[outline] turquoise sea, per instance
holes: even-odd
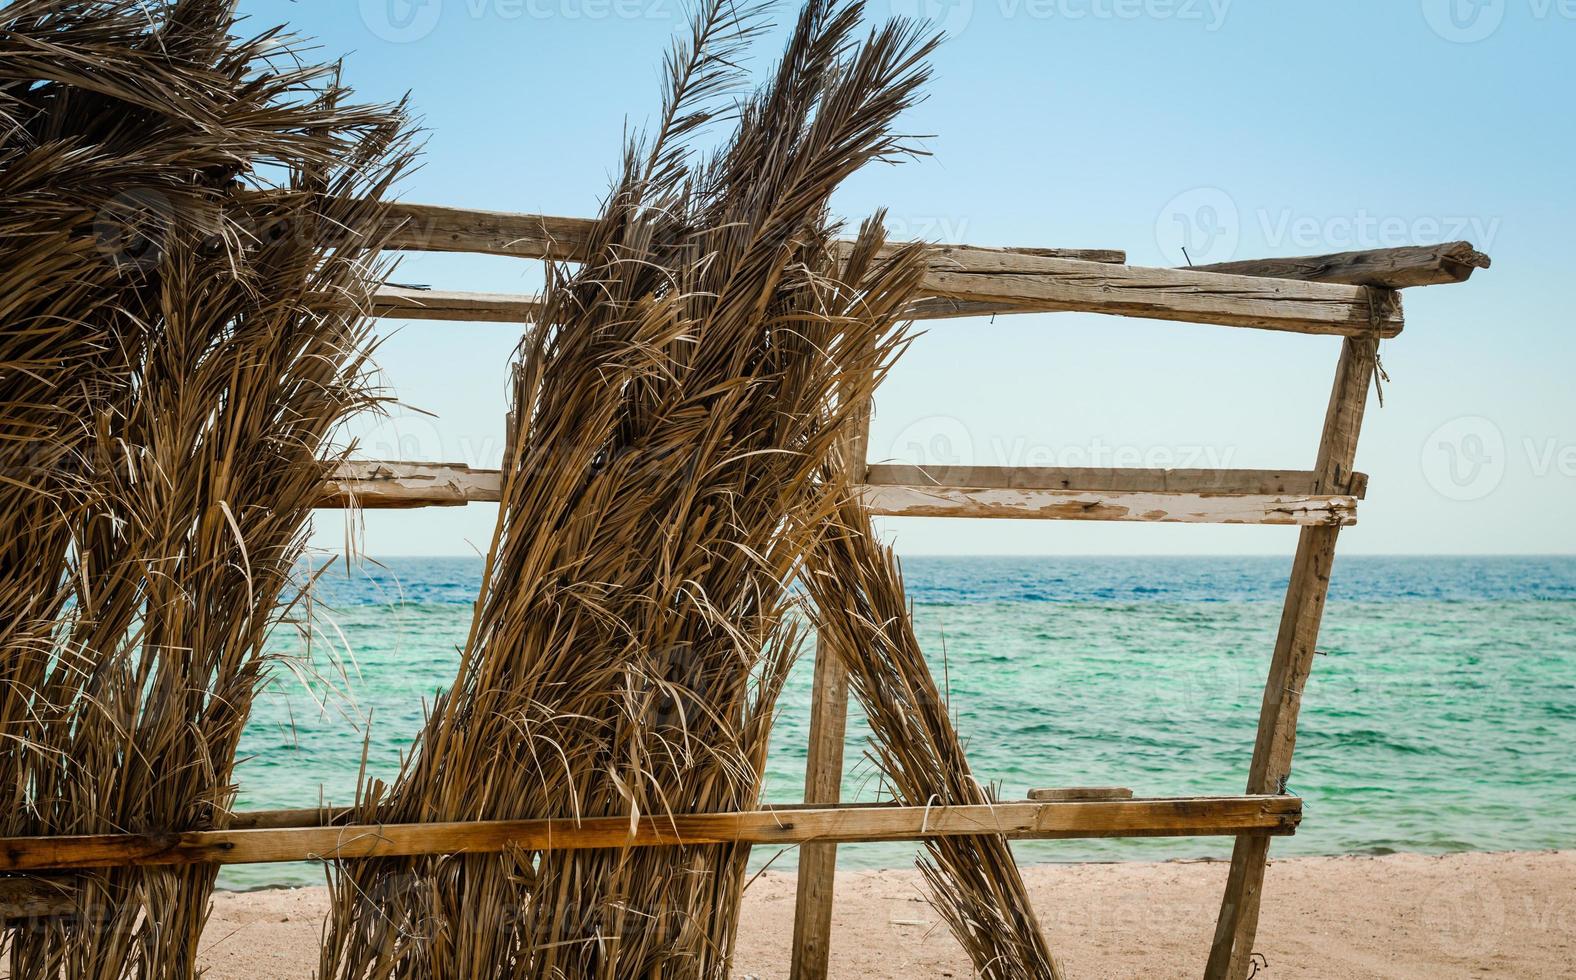
[[[1576,558],[1349,557],[1337,563],[1315,672],[1306,692],[1291,791],[1307,800],[1302,829],[1274,846],[1280,855],[1574,848],[1576,845]],[[1004,798],[1020,798],[1031,786],[1126,785],[1142,796],[1241,793],[1290,562],[1281,558],[910,558],[903,563],[918,626],[937,671],[948,677],[951,703],[977,776],[1000,784]],[[481,559],[402,558],[330,569],[317,583],[311,649],[295,631],[280,630],[273,644],[284,655],[245,735],[240,780],[245,808],[302,806],[351,800],[370,714],[369,772],[391,777],[432,693],[450,682],[480,581]],[[1195,858],[1230,854],[1227,838],[1026,842],[1015,846],[1021,861]],[[768,773],[767,799],[796,802],[802,787],[811,666],[807,655],[785,695]],[[235,888],[322,882],[322,870],[307,864],[226,868],[220,885]],[[864,753],[864,727],[856,712],[849,729],[847,797],[873,799],[879,779]],[[909,844],[845,846],[839,860],[847,867],[907,866],[915,852]],[[772,866],[792,865],[791,851]]]

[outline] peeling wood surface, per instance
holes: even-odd
[[[1231,477],[1198,471],[1136,470],[1026,470],[971,467],[959,475],[966,482],[999,484],[985,487],[887,482],[914,476],[925,479],[940,472],[889,464],[872,465],[863,497],[874,513],[884,516],[1041,519],[1292,525],[1353,524],[1356,519],[1356,497],[1349,494],[1317,494],[1279,492],[1227,493],[1209,490],[1211,483],[1263,486],[1296,482],[1295,475],[1246,470]],[[360,461],[342,464],[326,484],[323,507],[398,508],[462,505],[473,502],[498,502],[501,494],[501,472],[452,464]],[[1060,489],[1080,476],[1110,489]],[[1164,490],[1167,480],[1199,490]],[[1051,487],[1011,485],[1038,481],[1053,483]]]
[[[1244,833],[1291,834],[1301,819],[1301,800],[1287,795],[1080,802],[1014,803],[980,806],[786,808],[734,813],[609,818],[368,825],[121,835],[0,839],[0,872],[10,873],[126,866],[261,863],[458,853],[492,853],[516,846],[529,851],[725,843],[792,844],[810,841],[862,842],[995,833],[1019,839],[1226,835]]]
[[[1130,521],[1173,523],[1279,525],[1347,525],[1356,523],[1356,499],[1350,496],[1268,495],[1236,495],[1181,493],[1134,493],[901,486],[868,487],[863,498],[873,513],[883,516]]]
[[[336,466],[326,486],[321,508],[340,508],[352,506],[368,509],[394,509],[435,506],[460,506],[473,502],[499,502],[501,493],[501,471],[489,469],[473,469],[463,464],[371,461],[347,461]]]
[[[1313,471],[1248,469],[1071,467],[926,466],[898,463],[870,463],[866,482],[875,486],[942,486],[997,489],[1043,489],[1087,491],[1289,495],[1314,495],[1321,491]],[[1368,476],[1354,472],[1343,487],[1330,490],[1362,499],[1366,492]]]

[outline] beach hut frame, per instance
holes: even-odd
[[[1464,281],[1490,261],[1466,242],[1174,269],[1128,266],[1122,252],[1098,249],[1013,249],[931,245],[924,299],[913,310],[918,319],[1044,312],[1086,312],[1341,337],[1341,352],[1312,470],[1216,470],[946,466],[866,463],[860,482],[867,505],[877,515],[1280,525],[1300,528],[1244,796],[1137,800],[1127,795],[1040,790],[1028,801],[982,806],[917,807],[839,803],[848,697],[847,677],[834,656],[816,655],[804,803],[750,812],[616,818],[355,826],[344,808],[240,813],[226,831],[0,839],[0,920],[73,912],[70,870],[112,866],[205,863],[231,864],[448,853],[734,842],[801,845],[792,962],[794,980],[827,977],[837,843],[993,833],[1020,839],[1221,835],[1235,837],[1234,852],[1205,973],[1207,980],[1243,980],[1249,972],[1270,839],[1296,831],[1302,802],[1287,792],[1301,696],[1312,665],[1340,528],[1353,524],[1368,480],[1352,468],[1380,342],[1402,331],[1402,288]],[[573,261],[586,241],[590,220],[406,204],[396,207],[393,248]],[[462,465],[370,460],[345,464],[327,476],[322,506],[374,508],[447,506],[500,499],[500,473]],[[529,323],[540,307],[532,296],[452,292],[388,285],[378,293],[372,314],[388,318]],[[866,459],[867,414],[853,458]]]

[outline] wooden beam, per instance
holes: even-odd
[[[942,486],[990,489],[1088,491],[1122,493],[1186,493],[1264,495],[1314,495],[1317,480],[1313,471],[1246,469],[1193,469],[1082,467],[925,466],[901,463],[875,463],[868,465],[866,483],[875,486]],[[1336,492],[1362,499],[1366,492],[1368,477],[1355,472]]]
[[[849,690],[847,670],[821,636],[817,637],[804,799],[806,804],[836,804],[840,799]],[[830,939],[834,898],[837,846],[836,842],[808,842],[799,847],[796,900],[789,980],[826,980],[829,974]]]
[[[1236,261],[1189,267],[1196,272],[1208,272],[1398,289],[1429,285],[1458,283],[1468,280],[1476,269],[1489,269],[1492,260],[1467,241],[1459,241],[1440,245],[1414,246],[1301,257]]]
[[[566,850],[731,843],[782,845],[813,841],[850,842],[915,840],[996,832],[1017,839],[1235,835],[1245,832],[1291,834],[1300,820],[1301,801],[1291,796],[1257,796],[1070,803],[1013,803],[982,806],[783,808],[749,812],[661,816],[558,819],[298,828],[0,839],[0,872],[15,873],[125,866],[264,863],[463,853],[495,853],[505,849]]]
[[[1106,521],[1211,524],[1305,525],[1347,525],[1356,523],[1356,499],[1348,496],[1194,494],[1190,493],[1136,493],[956,488],[917,486],[867,487],[863,498],[872,513],[882,516]]]
[[[396,250],[458,252],[568,261],[582,260],[595,226],[595,220],[420,204],[400,203],[389,206],[393,231],[389,247]],[[1045,248],[1003,248],[996,251],[1120,264],[1126,261],[1125,251],[1107,249]],[[940,250],[959,246],[939,245]]]
[[[1081,262],[1075,260],[1016,256],[1009,262],[974,250],[958,249],[949,254],[949,265],[933,266],[922,287],[934,299],[988,303],[1017,312],[1083,312],[1325,335],[1393,337],[1401,331],[1404,321],[1398,294],[1348,285]]]
[[[1002,313],[1083,312],[1163,320],[1246,327],[1319,335],[1357,336],[1371,332],[1388,339],[1399,334],[1405,322],[1395,293],[1351,286],[1125,266],[1021,255],[1014,264],[1026,267],[1016,272],[931,271],[922,287],[933,295],[917,303],[912,312],[917,320]],[[387,318],[489,322],[531,322],[540,314],[541,301],[534,295],[454,292],[385,287],[374,296],[372,315]]]
[[[1039,802],[1082,802],[1106,800],[1123,800],[1132,799],[1134,795],[1131,789],[1124,787],[1067,787],[1065,788],[1053,788],[1031,789],[1028,794],[1029,800]]]
[[[541,300],[532,295],[427,290],[385,285],[373,295],[372,316],[387,318],[476,322],[500,322],[521,323],[534,322],[542,308]]]
[[[390,222],[394,229],[389,242],[390,249],[415,251],[460,252],[567,261],[581,258],[595,226],[594,220],[397,202],[390,208]]]
[[[1490,268],[1492,259],[1465,241],[1432,246],[1412,246],[1290,258],[1248,260],[1189,267],[1185,271],[1373,287],[1393,290],[1421,286],[1466,282],[1476,269]],[[1030,312],[1018,304],[937,297],[921,301],[914,310],[916,319],[942,319]]]
[[[501,498],[501,471],[494,469],[473,469],[464,464],[353,460],[337,464],[326,483],[320,508],[402,509],[435,506],[461,506],[473,502],[498,502]]]
[[[1248,785],[1248,793],[1284,793],[1289,777],[1302,695],[1312,670],[1339,530],[1338,526],[1304,528],[1300,536],[1264,695]],[[1261,833],[1238,837],[1205,976],[1207,980],[1245,980],[1250,968],[1270,839]],[[1323,485],[1338,485],[1352,470],[1376,358],[1377,340],[1367,338],[1346,340],[1333,384],[1315,471]]]
[[[865,501],[878,516],[995,518],[1291,525],[1355,524],[1357,496],[1350,494],[1309,494],[1276,490],[1282,483],[1294,489],[1301,481],[1299,474],[1268,471],[1190,471],[1099,469],[1080,470],[965,467],[925,468],[893,464],[868,465]],[[499,501],[502,473],[455,464],[378,461],[355,461],[341,465],[325,484],[323,508],[396,509]],[[980,486],[935,485],[926,481],[943,473]],[[1086,478],[1100,489],[1059,489]],[[1268,492],[1226,493],[1211,488],[1219,486]],[[1365,481],[1348,474],[1347,486],[1363,490]],[[1200,490],[1160,489],[1168,486],[1196,487]],[[905,484],[887,481],[905,478],[917,481]]]

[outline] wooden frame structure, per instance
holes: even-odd
[[[1133,267],[1115,250],[931,246],[924,298],[912,311],[921,320],[1012,313],[1075,311],[1344,337],[1315,466],[1309,471],[928,467],[886,463],[866,464],[859,484],[877,515],[1293,525],[1301,529],[1269,676],[1245,796],[1133,800],[1080,791],[1039,791],[1031,801],[982,806],[918,807],[839,803],[849,684],[835,657],[817,655],[804,804],[739,813],[627,818],[350,826],[346,810],[317,809],[244,813],[225,831],[0,840],[0,874],[40,876],[0,878],[0,919],[69,913],[74,906],[68,871],[107,866],[206,863],[226,864],[527,849],[561,849],[731,842],[801,845],[792,973],[797,980],[822,980],[827,971],[837,843],[993,833],[1021,839],[1217,835],[1237,840],[1205,976],[1211,980],[1242,980],[1248,973],[1270,838],[1296,831],[1302,801],[1286,794],[1302,688],[1310,672],[1339,530],[1353,523],[1368,480],[1352,468],[1379,342],[1403,329],[1400,288],[1463,281],[1490,261],[1467,243],[1173,269]],[[406,204],[396,206],[394,248],[573,261],[585,243],[589,220]],[[499,499],[500,474],[463,465],[363,460],[325,474],[323,507],[393,508],[454,505]],[[389,287],[376,294],[373,315],[405,319],[530,322],[540,309],[535,297]],[[855,459],[865,460],[869,416],[853,437]]]

